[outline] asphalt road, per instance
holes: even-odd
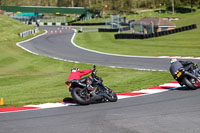
[[[122,56],[116,56],[97,53],[81,49],[76,47],[71,43],[71,39],[74,34],[74,30],[62,30],[63,32],[62,33],[58,33],[60,30],[57,29],[57,27],[42,27],[42,28],[47,30],[48,34],[25,43],[19,45],[31,51],[39,54],[42,55],[59,58],[60,59],[74,61],[85,63],[100,65],[112,66],[130,68],[141,69],[162,70],[169,70],[169,58],[150,58],[146,57]],[[200,60],[192,60],[195,62],[199,64],[200,64]],[[54,31],[57,30],[57,33],[51,34],[51,31]]]
[[[200,90],[189,91],[184,88],[179,88],[181,89],[151,95],[129,98],[121,100],[115,103],[109,103],[95,104],[87,106],[76,106],[30,111],[11,113],[0,114],[0,133],[79,133],[132,133],[200,133]],[[167,70],[168,59],[155,59],[127,57],[129,58],[121,57],[111,57],[107,55],[100,55],[95,53],[91,53],[78,49],[72,45],[69,40],[74,32],[66,32],[60,35],[55,35],[47,34],[41,37],[26,43],[21,44],[30,50],[46,56],[53,56],[68,60],[72,60],[104,65],[113,65],[132,68],[142,68]]]
[[[50,109],[46,109],[33,111],[20,112],[4,114],[0,114],[0,133],[80,133],[147,133],[200,133],[200,90],[191,91],[183,90],[176,90],[145,96],[124,99],[119,101],[115,103],[109,103],[95,104],[87,106],[73,106]]]

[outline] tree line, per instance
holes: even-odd
[[[161,7],[165,7],[172,6],[174,3],[174,6],[198,6],[200,5],[200,0],[0,0],[0,5],[23,6],[21,5],[34,6],[49,6],[68,7],[85,7],[91,9],[101,10],[103,9],[112,10],[116,10],[126,12],[130,12],[135,9],[142,8],[149,8],[151,9]]]

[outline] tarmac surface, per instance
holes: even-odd
[[[169,70],[169,62],[170,58],[147,57],[129,56],[113,55],[109,55],[86,50],[82,49],[79,48],[74,45],[71,40],[74,35],[74,31],[70,29],[67,29],[61,30],[61,28],[55,27],[41,27],[44,29],[48,31],[48,33],[42,36],[32,40],[25,43],[19,44],[23,47],[33,52],[41,55],[48,56],[65,60],[69,61],[73,61],[91,64],[101,65],[112,66],[130,68],[138,69],[155,70]],[[199,59],[198,61],[194,59],[188,59],[199,64],[200,64],[200,63]],[[62,31],[62,33],[59,32]],[[54,32],[57,31],[56,33]]]
[[[71,106],[58,108],[30,111],[10,113],[0,114],[0,133],[60,133],[64,132],[69,133],[76,133],[80,132],[89,133],[153,133],[199,133],[200,131],[200,90],[191,91],[185,90],[180,89],[180,90],[169,91],[161,93],[150,95],[130,98],[119,100],[115,103],[109,103],[95,104],[87,106]]]
[[[121,100],[115,103],[108,103],[94,104],[87,106],[71,106],[59,108],[37,110],[31,111],[20,112],[0,114],[0,133],[64,133],[62,132],[71,133],[126,133],[200,133],[200,90],[188,90],[185,88],[178,88],[178,89],[161,93],[144,96],[129,98]],[[49,33],[28,42],[21,44],[25,48],[42,55],[60,58],[66,60],[70,60],[87,63],[102,65],[123,67],[162,70],[168,70],[169,66],[169,59],[129,57],[114,56],[85,51],[73,46],[70,40],[73,35],[73,31],[67,30],[60,34],[51,34]],[[57,27],[47,27],[47,30],[51,31]]]

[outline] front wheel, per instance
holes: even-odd
[[[113,92],[110,88],[106,87],[107,89],[107,93],[106,91],[107,95],[107,99],[111,102],[115,102],[119,99],[118,98],[114,91]]]
[[[82,105],[86,105],[90,104],[91,99],[90,98],[90,94],[89,96],[86,89],[82,89],[78,87],[74,88],[73,88],[71,92],[72,98],[80,104]]]

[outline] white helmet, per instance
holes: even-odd
[[[170,62],[171,64],[177,61],[177,59],[176,58],[172,58],[171,60],[170,58]]]

